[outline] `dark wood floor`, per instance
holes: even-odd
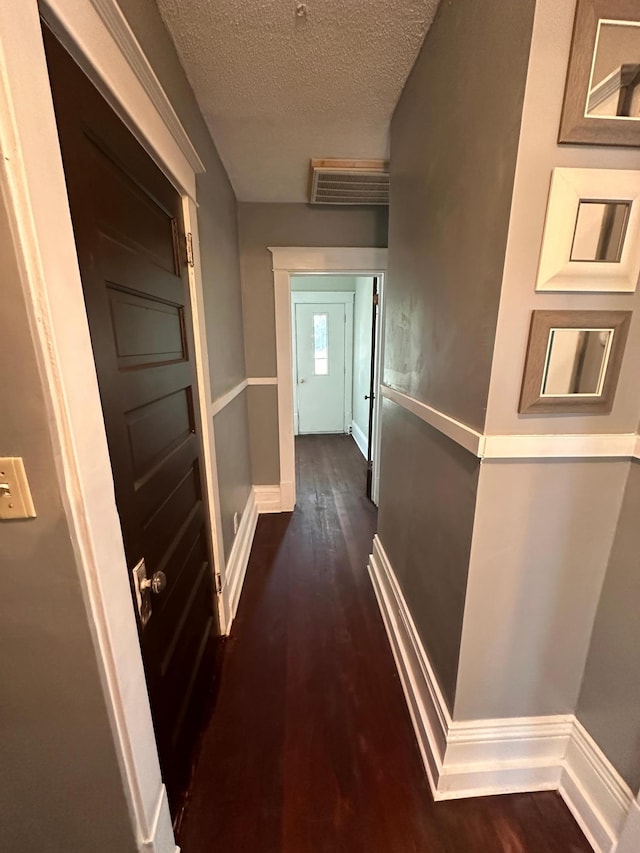
[[[345,436],[306,436],[297,439],[298,501],[294,514],[261,516],[236,621],[226,649],[218,701],[204,738],[179,839],[183,853],[477,853],[588,853],[590,848],[558,795],[551,792],[433,803],[366,565],[376,525],[376,511],[364,496],[365,465],[352,439]]]

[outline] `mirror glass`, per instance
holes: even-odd
[[[581,200],[579,204],[573,241],[571,249],[570,260],[575,261],[606,262],[620,262],[631,204],[629,202]]]
[[[599,20],[585,114],[590,117],[621,118],[640,120],[640,22],[613,21]]]
[[[552,328],[550,332],[542,383],[541,396],[552,396],[585,395],[599,396],[602,392],[614,331],[613,329],[584,329]]]

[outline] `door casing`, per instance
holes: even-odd
[[[377,392],[374,410],[374,459],[379,463],[375,466],[373,482],[373,500],[377,505],[379,490],[380,427],[380,389],[384,352],[384,284],[387,267],[387,249],[366,247],[268,247],[273,259],[274,294],[276,337],[277,393],[280,472],[280,507],[282,511],[292,511],[295,506],[295,465],[293,379],[293,357],[291,313],[291,277],[300,274],[317,274],[359,276],[379,276],[379,308],[377,336],[376,377]]]
[[[41,15],[182,196],[185,227],[193,236],[195,263],[189,272],[198,388],[203,402],[201,424],[204,449],[206,492],[216,567],[224,570],[214,437],[209,411],[210,387],[197,224],[196,174],[205,169],[115,0],[89,0],[80,7],[76,0],[22,0],[0,0],[0,51],[4,85],[0,89],[0,142],[4,155],[2,169],[35,347],[46,391],[61,493],[67,497],[64,507],[92,631],[125,792],[139,849],[165,853],[176,850],[157,754],[113,488],[113,483],[68,203],[40,25]]]

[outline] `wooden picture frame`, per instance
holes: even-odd
[[[640,25],[640,6],[637,0],[578,0],[577,4],[558,140],[562,144],[577,144],[640,147],[640,119],[619,116],[607,117],[587,114],[587,104],[591,85],[592,71],[601,21],[614,24],[618,21],[634,25]]]
[[[609,413],[612,408],[630,324],[631,311],[561,311],[539,310],[532,312],[531,324],[520,399],[518,411],[523,414],[552,414]],[[601,343],[603,349],[602,362],[597,391],[585,393],[575,392],[564,394],[555,394],[543,391],[549,374],[554,338],[557,334],[570,330],[580,333],[591,332],[606,333],[605,343]]]

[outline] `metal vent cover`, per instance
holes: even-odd
[[[381,160],[330,160],[311,160],[310,181],[310,203],[315,204],[340,205],[389,205],[389,183],[388,162]]]

